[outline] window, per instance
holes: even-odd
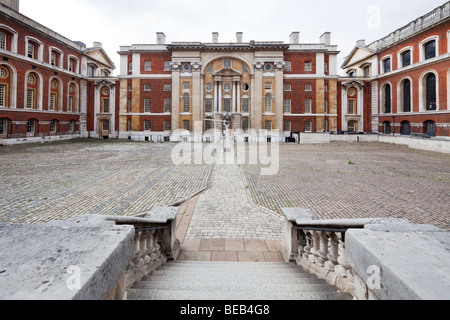
[[[171,113],[171,99],[169,98],[165,98],[164,101],[164,113]]]
[[[405,67],[411,65],[411,52],[409,49],[401,54],[402,66],[403,67]]]
[[[292,91],[292,87],[291,84],[285,84],[284,87],[284,91]]]
[[[292,62],[290,61],[285,61],[285,71],[289,71],[288,72],[292,70]]]
[[[229,83],[225,83],[224,85],[224,89],[226,92],[230,92],[232,88],[231,84]]]
[[[171,71],[171,61],[164,61],[164,71]]]
[[[0,84],[0,107],[6,107],[7,102],[6,101],[6,85],[2,84]]]
[[[437,110],[437,105],[436,84],[436,76],[432,73],[430,73],[426,78],[426,110],[428,111],[432,111]]]
[[[329,104],[328,99],[325,99],[324,102],[324,113],[327,114],[329,113],[328,108],[329,110]]]
[[[89,65],[88,68],[88,76],[90,77],[94,77],[95,75],[95,67],[91,65]]]
[[[110,102],[108,98],[103,98],[102,103],[102,112],[105,113],[109,113],[109,104]]]
[[[131,131],[132,131],[132,119],[128,119],[128,130]]]
[[[223,100],[224,104],[223,108],[224,112],[226,112],[230,113],[231,111],[231,100],[230,98],[226,98]]]
[[[305,121],[305,132],[312,132],[312,122],[310,121]]]
[[[265,112],[268,113],[272,113],[272,96],[269,94],[265,96]]]
[[[147,71],[152,71],[152,61],[145,61],[144,64],[144,70]]]
[[[291,130],[291,121],[284,121],[284,132],[290,132]]]
[[[51,120],[50,125],[50,131],[51,133],[55,133],[57,131],[56,128],[56,120]]]
[[[205,112],[208,113],[212,113],[213,111],[213,99],[211,98],[206,98],[205,101]]]
[[[205,89],[207,92],[211,92],[213,89],[213,84],[211,83],[207,83],[205,87]]]
[[[411,126],[410,122],[406,121],[402,121],[404,122],[401,122],[401,135],[410,135],[411,133]]]
[[[436,123],[433,121],[429,120],[424,123],[424,133],[427,135],[434,137],[437,135],[436,128]]]
[[[242,83],[242,91],[247,92],[250,90],[250,87],[248,83],[244,83],[243,85]]]
[[[350,99],[349,101],[348,99],[348,114],[353,114],[357,113],[354,111],[356,111],[355,104],[356,101],[354,99]]]
[[[436,42],[437,41],[433,40],[428,42],[424,45],[425,56],[425,60],[427,60],[436,57]]]
[[[150,113],[151,111],[151,99],[149,98],[144,98],[144,112],[146,113]]]
[[[128,87],[128,91],[130,91],[131,92],[133,87],[132,84],[129,84]]]
[[[213,65],[211,64],[207,67],[206,72],[208,73],[212,73],[213,71]]]
[[[271,90],[272,88],[272,83],[270,82],[266,82],[265,85],[265,90]]]
[[[328,73],[329,69],[328,71],[328,63],[326,62],[324,62],[324,72],[327,73]]]
[[[69,96],[68,103],[68,110],[66,111],[71,112],[72,112],[73,108],[74,101],[74,97],[73,96]]]
[[[144,123],[144,131],[151,131],[151,121],[149,120],[145,120]]]
[[[312,112],[312,99],[308,98],[306,98],[305,101],[305,113],[307,114],[311,114]]]
[[[7,42],[6,44],[7,39],[6,34],[2,32],[0,32],[0,49],[6,50],[6,46]]]
[[[348,132],[357,132],[358,130],[358,122],[356,121],[349,121],[348,124]]]
[[[249,71],[249,70],[245,64],[242,64],[242,72],[244,73],[248,73]]]
[[[350,72],[349,73],[349,77],[351,78],[355,77],[355,73],[356,72],[352,71]]]
[[[410,80],[407,79],[403,81],[402,88],[401,88],[403,96],[403,112],[411,112],[411,84]]]
[[[74,72],[74,62],[75,61],[71,60],[69,62],[69,70],[70,72]]]
[[[171,131],[171,121],[169,120],[164,120],[163,124],[164,128],[164,131]]]
[[[312,85],[310,84],[305,84],[305,91],[312,91]]]
[[[130,99],[132,98],[128,99],[128,110],[131,114],[132,110],[132,99]]]
[[[190,83],[188,82],[183,82],[183,89],[188,90],[190,89]]]
[[[35,91],[32,89],[27,89],[27,95],[26,104],[26,108],[31,109],[35,108],[34,107],[35,95]]]
[[[151,84],[144,84],[144,91],[151,91]]]
[[[284,113],[289,113],[287,114],[291,113],[291,101],[293,101],[289,98],[285,98],[287,99],[284,99]]]
[[[311,61],[305,61],[305,66],[304,64],[305,71],[312,71],[312,65]]]
[[[6,118],[2,118],[1,120],[0,118],[0,135],[4,135],[7,134],[8,130],[8,120]]]
[[[56,66],[56,56],[55,52],[51,52],[50,64],[53,66]]]
[[[183,129],[189,131],[190,131],[190,121],[188,120],[183,120]]]
[[[383,91],[384,95],[384,101],[383,99],[384,105],[384,113],[391,113],[391,87],[388,83],[387,86],[386,84]]]
[[[133,63],[131,62],[129,62],[128,69],[129,72],[132,72],[133,70]]]
[[[35,132],[36,125],[36,121],[33,119],[31,119],[27,121],[27,133],[32,134],[36,133]]]
[[[102,73],[102,77],[109,77],[110,73],[106,70],[103,70]]]
[[[29,42],[28,41],[27,53],[27,57],[33,59],[35,58],[35,45],[33,43]]]
[[[190,96],[187,94],[186,93],[183,97],[183,112],[187,113],[190,112],[191,109],[190,104]]]
[[[109,131],[109,121],[103,121],[102,124],[102,130],[105,131]],[[71,121],[72,126],[70,128],[69,126],[69,131],[73,131],[73,127],[74,127],[72,122]]]
[[[55,93],[51,93],[50,95],[49,110],[55,110],[56,105],[57,101],[57,94]]]
[[[272,121],[265,121],[264,124],[264,129],[268,131],[271,131],[272,129]]]
[[[213,129],[213,120],[210,118],[206,118],[205,121],[205,132],[209,131],[209,130]]]
[[[249,112],[249,100],[250,102],[249,98],[243,98],[241,104],[242,112],[247,113]]]
[[[384,134],[391,134],[391,125],[389,121],[385,121],[383,124],[383,130]]]
[[[364,66],[363,73],[364,73],[364,77],[370,77],[370,66],[366,66],[365,68]]]
[[[244,117],[242,121],[242,130],[244,131],[248,131],[249,127],[249,119],[248,117]]]
[[[386,73],[390,72],[391,70],[391,60],[392,59],[388,58],[384,60],[383,61],[383,72]]]

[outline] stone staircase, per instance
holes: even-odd
[[[313,275],[306,273],[299,267],[294,264],[282,263],[258,263],[224,262],[178,261],[165,264],[138,283],[134,285],[132,289],[128,291],[127,300],[134,300],[269,300],[352,300],[352,295],[337,292],[336,288],[327,284]]]

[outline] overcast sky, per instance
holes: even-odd
[[[89,48],[96,41],[102,43],[104,48],[116,65],[115,75],[119,73],[120,65],[118,51],[121,45],[156,43],[156,32],[164,32],[167,38],[167,43],[179,41],[190,41],[211,42],[211,32],[219,32],[219,42],[235,42],[236,32],[244,32],[244,42],[254,41],[283,41],[288,43],[291,31],[299,31],[301,43],[318,43],[321,35],[327,31],[331,32],[332,44],[336,44],[341,52],[338,61],[339,66],[354,47],[355,42],[360,39],[365,39],[369,43],[383,37],[443,4],[445,0],[345,0],[341,1],[323,0],[219,0],[85,0],[20,0],[21,13],[72,40],[84,42]]]

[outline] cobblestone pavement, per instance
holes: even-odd
[[[450,229],[450,156],[446,154],[414,150],[407,147],[378,143],[344,144],[335,143],[324,145],[281,145],[280,171],[274,176],[260,176],[260,167],[251,165],[242,166],[246,182],[254,202],[280,213],[282,207],[297,207],[310,208],[320,219],[382,217],[405,218],[415,223],[430,224],[446,229]]]
[[[199,198],[191,219],[190,226],[184,239],[251,239],[282,240],[283,224],[284,220],[280,214],[254,204],[248,196],[241,169],[238,165],[219,165],[215,166],[212,179],[211,188],[205,191]]]
[[[176,166],[171,163],[170,154],[173,146],[169,144],[157,144],[107,141],[89,141],[81,140],[40,145],[28,145],[5,147],[0,148],[0,178],[1,182],[0,197],[0,221],[16,223],[40,223],[58,219],[65,219],[74,215],[92,214],[109,215],[130,215],[147,211],[154,206],[166,206],[189,196],[209,185],[212,165],[194,165]]]

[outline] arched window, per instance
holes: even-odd
[[[409,79],[405,79],[402,83],[401,87],[402,105],[402,111],[405,112],[411,112],[411,82]]]
[[[59,110],[59,106],[60,100],[59,102],[60,97],[59,93],[60,87],[60,81],[55,78],[54,78],[50,80],[50,88],[49,97],[48,110],[53,111],[57,111]]]
[[[431,73],[426,77],[426,110],[428,111],[437,110],[437,103],[436,84],[436,78],[435,74]]]
[[[436,132],[436,123],[433,121],[429,120],[425,122],[424,123],[424,132],[425,134],[430,136],[435,137],[437,133]]]
[[[382,94],[383,94],[383,98],[382,100],[384,107],[383,109],[384,113],[391,113],[391,86],[388,84],[387,83],[384,87]]]
[[[424,45],[425,60],[427,60],[436,57],[436,42],[435,40],[431,40],[425,44]]]
[[[410,135],[411,133],[411,126],[410,122],[406,121],[402,121],[404,122],[401,122],[401,135]]]
[[[183,95],[183,112],[187,113],[191,112],[190,98],[189,93],[188,95],[187,93]]]
[[[42,106],[42,90],[41,77],[35,72],[30,72],[26,75],[25,84],[26,82],[25,91],[25,108],[30,109],[40,109]]]
[[[8,107],[9,105],[9,88],[11,84],[10,81],[11,72],[10,72],[9,68],[8,68],[4,66],[0,66],[0,107]]]
[[[6,33],[4,33],[1,29],[0,31],[0,49],[6,50],[7,48],[7,37]]]

